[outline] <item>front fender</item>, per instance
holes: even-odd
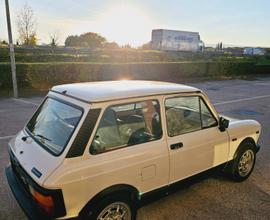
[[[229,156],[228,160],[232,160],[235,153],[238,147],[242,141],[248,138],[252,138],[252,139],[256,145],[257,144],[259,136],[261,132],[261,127],[260,123],[254,120],[245,120],[229,119],[230,121],[229,127],[228,127],[227,131],[229,135],[230,139],[230,143]]]

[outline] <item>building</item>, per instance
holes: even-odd
[[[200,40],[200,36],[198,32],[177,31],[175,30],[155,29],[156,30],[152,30],[152,38],[151,43],[152,49],[158,50],[175,51],[184,51],[195,52],[202,51],[204,46],[204,43]]]
[[[262,48],[245,48],[243,54],[246,55],[265,55],[265,50]]]

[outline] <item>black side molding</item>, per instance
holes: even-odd
[[[101,109],[91,109],[87,114],[87,115],[75,139],[66,156],[66,158],[71,158],[80,156],[83,154],[90,137],[96,124],[96,123],[101,111]]]

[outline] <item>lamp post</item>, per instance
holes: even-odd
[[[18,98],[18,90],[17,86],[16,71],[15,57],[14,52],[14,47],[13,43],[12,34],[10,18],[9,4],[8,0],[5,0],[6,10],[7,25],[9,41],[10,56],[11,66],[12,75],[13,87],[13,94],[14,98]]]

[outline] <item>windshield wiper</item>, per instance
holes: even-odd
[[[30,131],[31,135],[28,135],[21,138],[24,142],[25,141],[30,137],[31,137],[32,134],[34,137],[40,137],[40,138],[48,141],[52,141],[52,140],[40,134],[36,134],[32,132],[31,133]]]
[[[30,133],[35,137],[39,137],[48,141],[52,141],[52,140],[40,134],[38,134]],[[30,137],[32,136],[30,135],[26,136],[25,136],[21,138],[24,142],[25,141]]]
[[[48,141],[52,141],[52,140],[40,134],[33,134],[34,136],[39,137]]]

